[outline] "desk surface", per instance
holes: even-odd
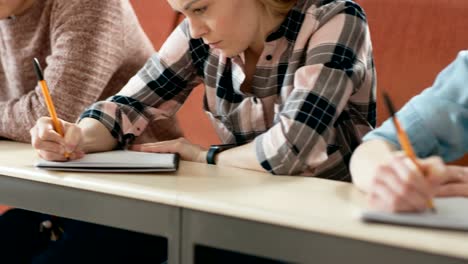
[[[225,168],[188,162],[181,162],[179,171],[175,173],[141,174],[106,174],[59,172],[45,171],[33,167],[35,153],[28,144],[0,141],[0,174],[22,179],[120,196],[140,200],[170,205],[259,222],[283,226],[303,230],[372,242],[431,253],[468,259],[468,232],[438,230],[363,223],[358,220],[356,214],[365,206],[364,197],[351,184],[312,178],[278,176],[232,168]]]

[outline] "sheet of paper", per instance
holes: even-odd
[[[464,230],[468,231],[468,198],[453,197],[455,198],[438,198],[433,201],[436,209],[436,213],[428,211],[423,213],[400,213],[396,214],[374,211],[365,211],[361,213],[361,219],[365,221],[390,223],[394,224],[429,227],[438,228],[451,229]]]

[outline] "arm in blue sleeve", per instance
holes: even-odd
[[[464,155],[468,150],[468,55],[468,51],[459,52],[457,59],[439,74],[433,86],[414,98],[399,111],[397,115],[408,135],[419,157],[426,157],[432,155],[437,155],[442,157],[446,161],[452,161]],[[387,120],[382,126],[365,136],[364,140],[369,140],[377,138],[384,139],[398,146],[399,146],[395,131],[391,120]]]

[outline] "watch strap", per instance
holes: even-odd
[[[223,144],[219,145],[211,145],[207,153],[206,160],[208,164],[210,164],[215,165],[216,163],[215,158],[217,154],[225,150],[239,146],[236,144]]]
[[[215,159],[215,157],[217,153],[220,150],[218,146],[217,145],[213,145],[212,147],[211,145],[207,153],[206,160],[208,164],[214,165],[216,164]]]

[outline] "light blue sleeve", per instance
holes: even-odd
[[[456,60],[440,73],[432,87],[427,89],[417,96],[410,100],[397,114],[400,121],[407,132],[411,142],[415,149],[419,157],[427,157],[433,155],[441,156],[446,161],[452,161],[464,155],[468,150],[468,51],[461,51]],[[397,146],[399,146],[392,120],[387,120],[381,126],[364,137],[365,141],[377,138],[385,139]]]

